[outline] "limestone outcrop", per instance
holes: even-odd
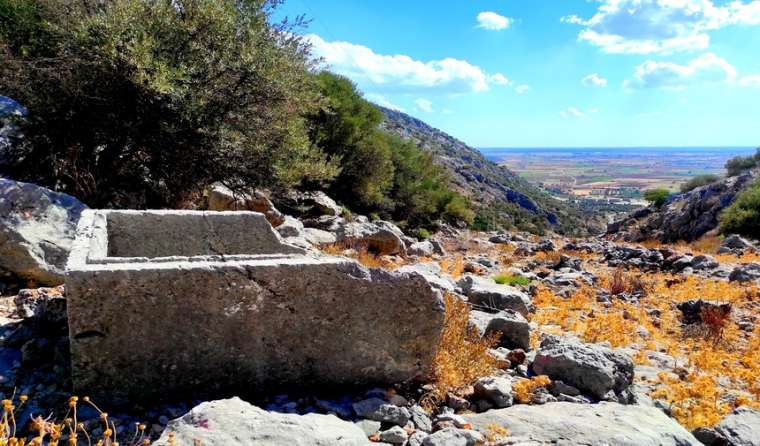
[[[33,282],[40,285],[54,286],[63,283],[65,266],[75,234],[77,222],[86,206],[73,197],[31,184],[0,178],[0,275],[10,275],[14,279]]]

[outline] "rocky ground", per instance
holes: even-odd
[[[270,395],[263,391],[246,397],[204,402],[191,400],[154,408],[148,401],[110,411],[116,433],[128,444],[137,423],[146,423],[133,438],[155,438],[158,444],[358,445],[375,443],[412,446],[585,444],[596,445],[760,445],[760,310],[760,258],[757,243],[736,236],[714,241],[713,245],[634,243],[602,239],[575,240],[559,237],[540,238],[523,233],[476,233],[445,228],[427,240],[411,239],[392,223],[345,215],[340,207],[323,194],[295,194],[272,204],[265,196],[236,197],[220,186],[209,193],[210,209],[249,209],[263,212],[286,242],[330,255],[346,255],[368,266],[419,274],[451,302],[460,302],[469,333],[442,338],[453,345],[429,346],[451,355],[466,354],[483,345],[482,356],[467,357],[473,364],[450,365],[438,356],[437,370],[427,382],[328,393],[296,391]],[[10,286],[0,302],[0,387],[6,398],[30,395],[18,419],[40,414],[63,418],[70,399],[65,289],[61,287],[13,290]],[[27,259],[23,273],[28,281],[50,280],[60,269],[48,264],[37,278],[30,264],[45,258],[27,244],[15,244],[14,256]],[[104,435],[97,411],[80,401],[80,418],[94,438]],[[60,200],[51,200],[23,224],[42,224],[51,213],[61,222]],[[16,231],[5,221],[6,240],[18,240],[37,231]],[[462,374],[479,366],[479,375],[467,380]],[[56,243],[63,247],[69,232],[62,229]]]

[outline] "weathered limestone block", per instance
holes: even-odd
[[[13,278],[34,282],[39,285],[56,286],[63,283],[65,266],[80,214],[87,207],[73,197],[29,183],[24,183],[0,178],[0,276],[10,274]]]
[[[237,398],[202,403],[180,418],[170,422],[160,439],[155,444],[159,446],[166,446],[172,444],[169,440],[170,432],[175,438],[175,444],[184,445],[200,444],[204,446],[283,446],[368,446],[372,445],[362,430],[354,424],[340,419],[333,415],[310,414],[304,415],[275,413],[263,410]]]
[[[267,219],[274,227],[278,227],[285,222],[285,216],[277,209],[263,192],[256,190],[250,193],[237,193],[221,183],[215,183],[209,188],[208,195],[208,206],[209,210],[216,211],[245,210],[263,213]]]
[[[67,270],[67,295],[74,387],[81,394],[131,398],[169,399],[186,394],[196,398],[251,393],[259,389],[287,386],[390,384],[420,378],[428,373],[443,324],[441,297],[420,274],[369,270],[346,258],[302,255],[300,249],[283,244],[261,214],[246,212],[149,211],[84,211]]]

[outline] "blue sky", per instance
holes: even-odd
[[[368,99],[409,113],[477,147],[564,147],[760,145],[760,0],[487,0],[445,1],[411,0],[287,0],[275,17],[304,14],[313,21],[305,32],[328,68],[353,79]]]

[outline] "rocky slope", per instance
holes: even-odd
[[[717,227],[719,214],[732,203],[737,194],[753,183],[756,178],[760,177],[760,172],[755,171],[724,179],[675,196],[658,209],[651,206],[634,212],[625,218],[608,226],[607,233],[618,239],[629,241],[658,240],[662,242],[689,241],[695,240]]]
[[[571,444],[756,446],[760,433],[760,392],[755,379],[760,373],[760,326],[757,313],[760,282],[760,252],[757,243],[735,237],[724,240],[726,250],[712,256],[679,246],[644,247],[627,243],[591,239],[580,241],[562,237],[541,238],[519,232],[485,233],[445,230],[422,242],[409,238],[389,222],[371,222],[359,215],[345,222],[336,204],[323,194],[294,194],[282,209],[299,215],[285,215],[263,196],[236,197],[218,186],[210,192],[219,210],[256,208],[267,216],[285,241],[307,248],[316,259],[327,254],[353,257],[366,266],[412,275],[468,310],[460,329],[474,333],[468,343],[482,342],[483,337],[498,336],[498,342],[486,345],[476,358],[458,340],[448,344],[419,339],[430,351],[452,351],[471,362],[492,358],[493,366],[460,386],[447,386],[438,399],[428,399],[442,383],[434,374],[420,382],[395,383],[387,387],[284,387],[276,394],[252,385],[242,401],[223,388],[212,395],[217,401],[193,401],[192,392],[176,396],[177,402],[159,406],[146,400],[129,407],[109,407],[109,416],[122,439],[135,429],[135,421],[146,422],[137,438],[155,439],[159,445],[281,445],[325,445],[476,446]],[[5,397],[31,395],[18,420],[70,405],[71,375],[66,287],[19,290],[16,296],[0,297],[0,392]],[[353,328],[367,329],[386,316],[393,327],[377,334],[378,341],[395,344],[393,331],[409,332],[417,322],[412,314],[395,318],[393,311],[412,309],[390,298],[376,297],[372,306],[395,305],[378,316],[357,321],[340,318]],[[96,439],[105,434],[96,411],[83,405],[79,413],[84,427]],[[142,341],[140,331],[119,330],[130,344]],[[173,292],[171,280],[149,291],[162,296]],[[61,226],[58,221],[37,219],[30,222],[41,231],[46,225]],[[212,334],[230,328],[213,322],[201,328]],[[722,332],[711,331],[709,322],[723,316]],[[43,189],[28,196],[37,196],[41,206],[50,207]],[[226,287],[226,299],[240,299],[239,291]],[[314,281],[319,288],[336,286],[333,280]],[[354,298],[351,309],[359,312],[366,304]],[[16,245],[44,243],[14,239],[7,243]],[[98,403],[113,405],[114,401],[99,394]],[[156,373],[167,373],[159,364]]]
[[[593,227],[589,228],[588,220],[583,218],[579,210],[565,204],[533,186],[510,170],[486,159],[481,152],[420,120],[398,111],[380,107],[386,118],[383,126],[389,131],[416,142],[418,146],[434,154],[438,163],[450,172],[455,186],[458,190],[469,196],[476,204],[488,207],[498,203],[516,205],[514,212],[522,212],[543,218],[559,232],[571,233],[580,229],[597,229]]]

